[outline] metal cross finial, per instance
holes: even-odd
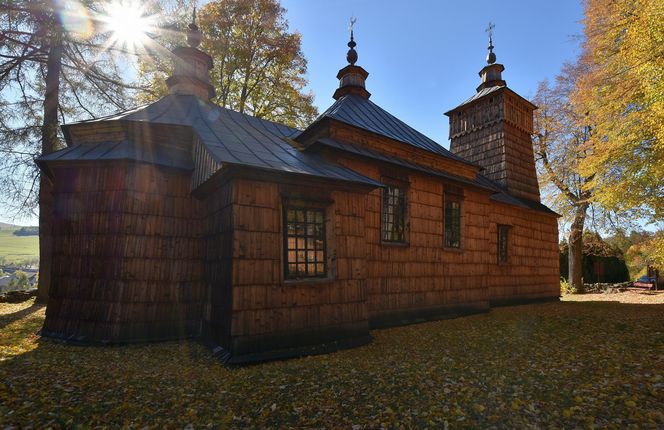
[[[351,16],[349,29],[350,31],[350,41],[346,44],[350,48],[346,57],[349,64],[354,65],[358,58],[357,52],[354,49],[357,44],[354,40],[353,27],[356,21],[355,17]]]
[[[495,25],[490,21],[488,25],[488,26],[485,31],[488,33],[490,39],[492,38],[494,27],[495,29]]]
[[[350,20],[350,24],[349,27],[351,38],[351,42],[353,39],[353,29],[355,22],[356,24],[357,19],[353,16],[351,16]]]
[[[192,22],[188,25],[187,40],[189,46],[193,48],[197,48],[200,44],[202,39],[202,35],[198,28],[196,24],[196,4],[194,3],[193,11],[192,16]]]
[[[491,22],[489,22],[489,24],[485,31],[488,33],[489,37],[489,43],[488,47],[489,53],[487,56],[487,64],[491,64],[495,63],[496,59],[496,56],[494,52],[493,54],[493,48],[494,48],[492,40],[493,31],[495,27],[495,25]]]

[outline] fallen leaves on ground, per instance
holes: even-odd
[[[656,294],[649,304],[624,303],[640,297],[611,302],[602,296],[586,303],[584,296],[566,296],[564,302],[496,308],[490,313],[371,332],[374,341],[366,346],[331,354],[229,369],[217,362],[206,348],[193,341],[110,347],[83,347],[60,344],[34,336],[44,318],[44,308],[30,303],[0,305],[0,427],[67,428],[344,428],[356,430],[374,428],[443,428],[446,422],[449,428],[664,428],[664,379],[661,372],[664,367],[664,295]]]

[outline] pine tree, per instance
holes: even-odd
[[[89,1],[84,3],[37,0],[11,0],[0,7],[0,155],[0,196],[4,207],[18,217],[39,211],[40,243],[40,267],[39,300],[45,300],[48,294],[52,248],[51,229],[52,204],[50,182],[39,171],[33,161],[37,156],[55,151],[64,146],[59,125],[81,117],[88,118],[125,108],[127,89],[138,89],[125,81],[117,60],[118,53],[109,43],[109,35],[98,18],[103,15],[106,2]]]

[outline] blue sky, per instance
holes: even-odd
[[[494,42],[498,62],[505,65],[504,78],[510,88],[527,98],[534,96],[538,82],[556,75],[565,61],[573,60],[578,52],[578,38],[581,33],[582,5],[576,0],[544,1],[499,1],[475,0],[471,1],[425,0],[396,1],[392,0],[282,0],[291,30],[302,33],[302,49],[309,63],[308,73],[309,87],[315,94],[315,102],[321,112],[333,103],[332,95],[337,85],[336,72],[346,64],[349,18],[356,16],[355,35],[359,57],[358,64],[368,71],[367,89],[372,93],[371,100],[444,146],[449,147],[447,118],[442,114],[473,94],[479,82],[478,73],[485,63],[487,40],[485,29],[490,21],[495,23]],[[24,225],[35,225],[37,218],[12,221]],[[0,221],[9,222],[6,212],[0,206]]]
[[[495,23],[494,42],[498,62],[505,65],[504,77],[508,86],[526,98],[534,96],[539,81],[555,76],[565,61],[573,60],[578,53],[578,38],[582,31],[582,4],[574,0],[546,1],[440,1],[346,0],[334,1],[282,0],[291,29],[303,34],[302,49],[309,63],[308,78],[319,110],[324,110],[333,102],[332,95],[338,83],[335,78],[337,71],[346,64],[349,17],[356,16],[355,35],[359,57],[357,64],[368,70],[367,88],[372,94],[371,100],[444,146],[449,147],[447,118],[442,114],[473,94],[479,82],[478,72],[485,64],[487,41],[486,28],[490,20]]]

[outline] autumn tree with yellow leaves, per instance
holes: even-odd
[[[586,145],[587,155],[579,163],[579,174],[593,179],[584,187],[593,191],[593,200],[605,207],[618,212],[638,208],[645,219],[654,223],[664,218],[664,3],[660,0],[586,0],[584,26],[586,62],[587,68],[576,81],[576,88],[571,97],[574,103],[588,113],[588,121],[593,127],[593,133]],[[653,243],[657,257],[655,263],[664,264],[664,239]]]
[[[586,0],[582,53],[576,61],[565,65],[553,84],[541,82],[534,102],[539,106],[535,119],[534,147],[540,170],[540,177],[546,189],[553,190],[554,205],[569,223],[570,265],[570,282],[577,291],[583,291],[581,253],[588,212],[610,220],[638,217],[649,222],[660,222],[664,214],[664,2],[652,0]],[[648,253],[655,264],[664,265],[664,241],[660,234],[643,245],[652,248]],[[613,222],[613,228],[625,226]]]
[[[313,103],[313,94],[306,90],[307,61],[301,50],[301,35],[296,32],[290,32],[284,9],[277,0],[212,0],[204,5],[197,13],[197,24],[204,35],[200,48],[213,58],[213,68],[211,72],[211,82],[217,92],[212,102],[239,112],[297,127],[305,127],[317,117],[318,112]],[[139,72],[141,80],[147,88],[139,97],[144,102],[152,101],[167,94],[165,82],[171,71],[170,58],[158,51],[140,59]],[[162,36],[160,40],[163,46],[171,47],[183,42],[182,36],[176,32]],[[174,17],[180,27],[185,27],[187,21],[183,21],[181,12],[179,17]],[[188,7],[179,7],[180,12]],[[190,20],[191,16],[187,15],[185,19]]]
[[[553,197],[553,205],[557,211],[563,215],[563,221],[570,224],[568,240],[569,248],[569,282],[572,288],[578,292],[584,292],[582,275],[583,237],[588,212],[592,204],[593,190],[586,186],[593,180],[593,174],[584,175],[579,172],[579,164],[588,154],[587,144],[590,138],[592,129],[587,122],[587,117],[579,107],[571,103],[570,98],[575,89],[575,82],[584,71],[583,62],[579,61],[565,65],[553,84],[546,81],[540,83],[533,101],[538,107],[535,113],[533,144],[538,168],[538,173],[545,193]]]

